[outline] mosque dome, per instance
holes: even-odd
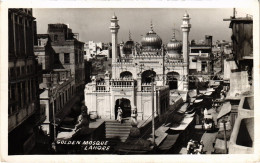
[[[143,37],[141,41],[141,44],[144,49],[160,49],[162,44],[162,40],[161,39],[153,30],[152,23],[151,25],[151,30],[146,34],[147,35]]]
[[[167,45],[167,50],[169,57],[176,58],[180,58],[180,56],[182,48],[182,43],[180,41],[176,40],[175,36],[175,32],[174,31],[172,39],[170,41]]]
[[[132,53],[132,49],[134,46],[134,41],[130,40],[126,42],[123,47],[123,50],[125,54],[131,54]]]
[[[134,41],[132,41],[131,37],[131,33],[129,30],[129,40],[124,44],[123,49],[124,54],[132,54],[132,49],[135,45]]]
[[[179,41],[174,38],[176,37],[173,37],[167,45],[167,51],[180,51],[182,48],[182,43]]]

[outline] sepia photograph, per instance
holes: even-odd
[[[7,134],[5,133],[8,156],[27,155],[113,155],[180,155],[192,156],[242,154],[255,154],[256,141],[254,103],[255,82],[260,83],[255,78],[255,60],[254,31],[255,15],[251,8],[234,7],[224,8],[74,8],[43,8],[39,7],[25,8],[8,7],[7,12],[8,58],[7,70],[8,78],[8,90],[5,94],[8,108],[2,110],[8,110]]]

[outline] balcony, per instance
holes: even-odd
[[[130,88],[135,87],[135,81],[131,78],[127,78],[125,79],[116,79],[110,80],[110,86],[114,88]]]

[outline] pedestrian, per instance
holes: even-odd
[[[204,118],[207,114],[208,116],[208,112],[206,107],[204,110]]]
[[[123,112],[121,108],[122,107],[118,107],[117,113],[118,111],[117,118],[117,122],[118,120],[121,124],[122,122],[122,118]]]
[[[203,153],[203,149],[204,145],[202,139],[199,144],[199,147],[194,151],[198,154],[202,154]]]
[[[187,154],[193,154],[194,151],[195,141],[192,140],[192,139],[188,142],[187,147]]]

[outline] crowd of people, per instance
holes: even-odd
[[[203,149],[204,145],[202,140],[199,142],[191,139],[188,143],[187,148],[187,154],[202,154],[204,153]]]

